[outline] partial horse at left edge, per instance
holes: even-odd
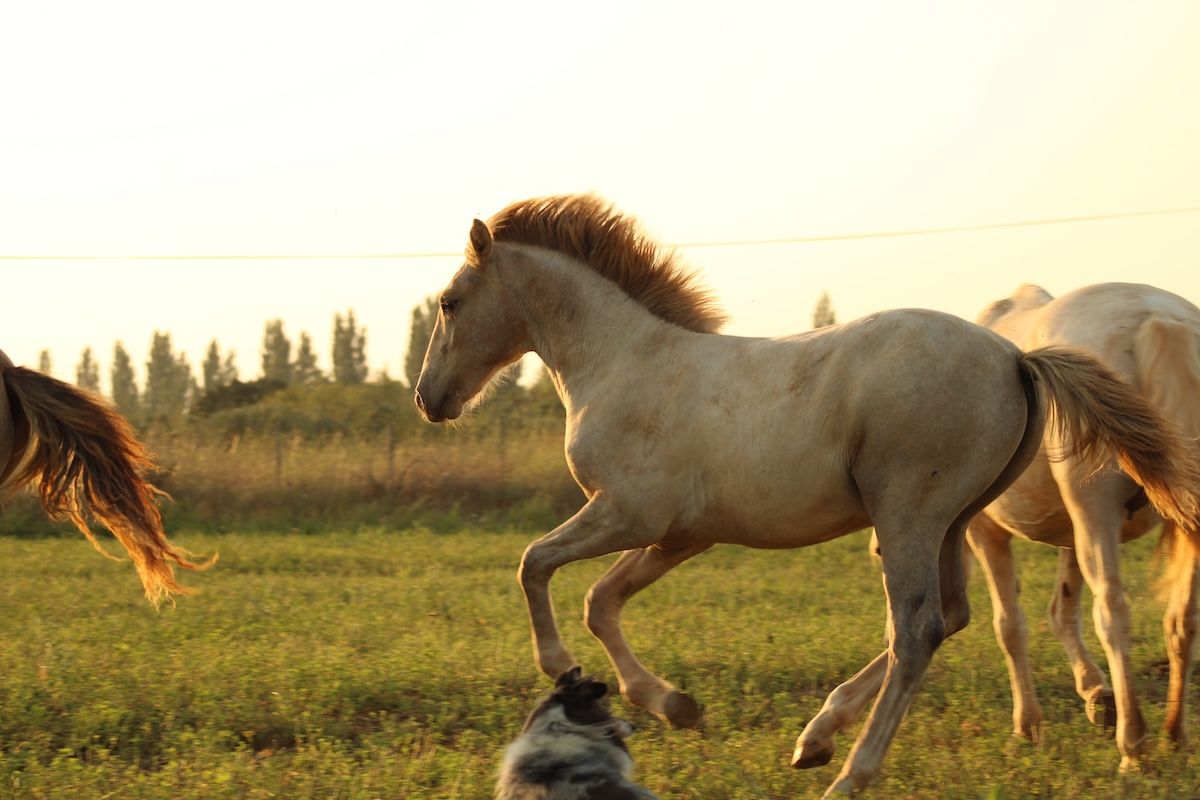
[[[91,393],[33,370],[17,366],[0,350],[0,504],[6,503],[16,492],[28,486],[38,495],[45,512],[54,520],[71,520],[99,552],[108,555],[88,525],[89,516],[108,528],[132,559],[148,599],[154,606],[176,594],[192,594],[191,590],[176,581],[174,566],[189,570],[204,570],[216,561],[216,555],[201,564],[192,560],[195,556],[167,541],[156,499],[162,493],[146,479],[156,465],[125,419],[107,403]]]

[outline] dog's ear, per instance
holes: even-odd
[[[605,696],[608,691],[607,685],[603,682],[588,678],[581,682],[574,690],[577,695],[582,699],[588,702],[593,702]]]
[[[582,671],[580,666],[576,665],[561,674],[556,681],[556,688],[567,688],[577,683],[580,679]]]

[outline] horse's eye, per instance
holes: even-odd
[[[448,315],[452,314],[458,305],[458,300],[443,298],[440,302],[440,307],[443,314]]]

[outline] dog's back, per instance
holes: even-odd
[[[633,763],[623,740],[631,731],[630,724],[612,717],[602,699],[608,690],[604,683],[580,677],[580,669],[576,667],[559,677],[554,692],[531,713],[521,734],[507,749],[496,788],[496,800],[655,800],[655,795],[630,781]]]

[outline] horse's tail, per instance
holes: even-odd
[[[1173,422],[1185,437],[1200,442],[1200,333],[1182,322],[1151,315],[1139,328],[1134,338],[1134,356],[1138,388],[1165,418]],[[1167,563],[1159,589],[1164,598],[1183,577],[1190,574],[1200,534],[1193,528],[1182,536],[1194,547],[1180,546],[1179,536],[1180,528],[1175,525],[1165,524],[1157,551]]]
[[[1099,470],[1114,457],[1119,467],[1138,483],[1159,513],[1192,534],[1193,546],[1200,546],[1193,532],[1200,530],[1200,461],[1196,441],[1182,437],[1152,404],[1115,373],[1087,353],[1073,348],[1052,346],[1022,354],[1021,366],[1034,380],[1050,411],[1050,423],[1064,449],[1063,456],[1075,456]]]
[[[145,479],[154,466],[149,454],[120,413],[95,395],[35,371],[8,365],[0,367],[0,381],[6,391],[12,419],[12,447],[6,463],[0,465],[0,501],[32,483],[47,514],[54,520],[71,520],[99,552],[108,555],[92,533],[87,520],[89,515],[109,529],[131,557],[148,598],[155,605],[174,594],[189,594],[193,591],[176,582],[173,565],[191,570],[208,568],[217,557],[203,563],[193,563],[191,554],[167,542],[155,498],[162,493]]]

